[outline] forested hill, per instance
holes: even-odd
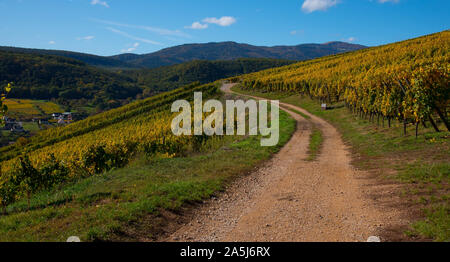
[[[4,85],[9,82],[14,82],[15,87],[10,94],[11,97],[38,99],[49,99],[53,98],[72,99],[92,99],[100,97],[106,100],[111,99],[123,99],[135,96],[141,92],[132,78],[121,75],[89,66],[83,62],[77,60],[59,56],[16,53],[0,51],[0,84]]]
[[[268,59],[261,59],[248,58],[229,61],[211,61],[199,60],[176,65],[162,67],[153,69],[131,70],[120,73],[136,80],[138,85],[143,87],[145,96],[155,91],[157,93],[180,87],[197,81],[203,84],[213,82],[219,79],[260,71],[265,69],[287,65],[294,63],[295,61],[288,60]]]
[[[284,65],[290,64],[294,61],[265,59],[243,59],[232,61],[217,61],[213,62],[201,61],[153,69],[142,70],[110,71],[90,66],[83,62],[74,59],[51,55],[42,55],[18,53],[0,51],[0,84],[4,85],[10,82],[14,82],[14,88],[10,95],[11,98],[47,99],[58,99],[60,103],[66,104],[70,101],[76,101],[76,105],[91,103],[101,109],[111,108],[126,103],[135,98],[146,97],[165,91],[171,90],[193,82],[209,83],[215,80]]]
[[[39,49],[35,49],[12,47],[0,46],[0,51],[16,53],[28,54],[41,55],[53,55],[65,57],[75,59],[83,62],[90,65],[103,68],[114,69],[129,69],[136,68],[136,66],[127,63],[119,60],[107,57],[83,53],[67,51],[55,50]]]
[[[196,60],[207,60],[211,61],[218,60],[231,60],[241,58],[266,58],[296,60],[305,60],[346,52],[367,48],[365,46],[340,42],[331,42],[323,44],[303,44],[295,46],[278,46],[272,47],[256,46],[245,44],[241,44],[233,42],[220,42],[218,43],[194,44],[187,44],[164,49],[160,51],[148,54],[141,55],[129,54],[124,54],[110,57],[127,63],[142,67],[153,68],[165,65],[171,65]]]
[[[241,58],[265,58],[295,60],[306,60],[334,54],[358,50],[367,47],[359,45],[342,42],[332,42],[321,44],[304,44],[293,46],[276,46],[272,47],[256,46],[231,42],[221,42],[217,43],[193,44],[187,44],[168,48],[152,53],[139,55],[137,54],[122,54],[108,57],[69,51],[40,49],[35,49],[12,47],[0,46],[0,51],[16,53],[40,55],[55,55],[75,59],[83,62],[89,65],[106,69],[118,70],[124,69],[154,68],[199,60],[206,60],[210,61],[223,60],[233,60]]]

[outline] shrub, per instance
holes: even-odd
[[[27,155],[19,157],[19,162],[14,170],[14,172],[11,180],[14,186],[15,186],[19,189],[18,191],[26,194],[28,201],[28,208],[31,204],[29,203],[31,195],[41,189],[42,185],[41,177],[39,171],[35,168],[33,166]]]
[[[59,161],[55,157],[52,153],[49,158],[48,158],[40,169],[39,172],[41,176],[41,185],[42,189],[50,189],[54,187],[67,181],[69,176],[69,169]]]
[[[6,209],[9,204],[11,204],[15,201],[16,195],[16,187],[9,178],[5,179],[3,180],[5,181],[0,182],[0,203],[2,207],[4,215],[5,213],[6,215]]]
[[[83,158],[83,164],[87,169],[92,170],[93,170],[94,174],[98,174],[102,173],[108,169],[107,160],[108,162],[108,155],[103,145],[99,145],[97,146],[93,146],[89,147],[87,151],[84,153]]]
[[[108,156],[109,160],[107,164],[108,164],[108,169],[119,167],[117,168],[124,167],[127,163],[128,165],[129,161],[137,147],[138,144],[133,142],[128,142],[122,145],[115,145],[110,149],[109,150]]]
[[[18,146],[22,147],[28,144],[29,142],[29,140],[27,138],[23,137],[19,137],[16,142]]]
[[[91,146],[83,155],[83,159],[82,161],[85,168],[89,170],[95,174],[99,174],[109,170],[113,168],[120,167],[124,167],[129,161],[137,147],[138,144],[133,142],[128,142],[121,145],[113,145],[108,149],[103,145]]]

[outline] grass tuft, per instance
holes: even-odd
[[[314,128],[310,136],[309,150],[308,151],[309,155],[307,159],[308,161],[312,161],[316,159],[320,152],[321,147],[323,143],[323,135],[321,130],[317,128]]]

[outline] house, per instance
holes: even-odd
[[[13,124],[10,130],[11,132],[22,133],[20,132],[25,132],[25,131],[21,123],[19,122],[17,122]]]
[[[64,120],[62,121],[68,122],[72,121],[72,113],[70,112],[65,112],[63,113],[53,113],[52,116],[53,119],[58,121],[59,123],[59,120]]]
[[[72,113],[70,112],[66,112],[62,114],[64,120],[67,121],[72,121]]]
[[[11,130],[13,127],[14,123],[10,122],[5,122],[4,128],[2,129],[7,130]]]
[[[10,118],[9,118],[5,116],[4,118],[3,118],[5,122],[3,123],[5,123],[4,130],[7,130],[11,131],[17,123],[18,124],[16,121],[16,119]]]
[[[5,123],[9,123],[16,122],[16,119],[7,117],[8,116],[4,116],[3,119],[5,122]]]
[[[63,114],[59,113],[54,113],[53,112],[52,117],[54,120],[58,120],[61,116]]]
[[[39,125],[50,125],[49,121],[47,120],[49,119],[40,119],[38,122]]]

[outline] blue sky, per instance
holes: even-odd
[[[154,52],[163,48],[186,43],[198,43],[228,41],[268,46],[279,45],[295,45],[303,43],[321,43],[331,41],[344,41],[373,46],[407,39],[448,29],[450,24],[450,1],[445,0],[221,0],[39,0],[0,0],[1,21],[0,26],[0,45],[77,51],[101,55],[112,55],[125,52],[142,53]]]

